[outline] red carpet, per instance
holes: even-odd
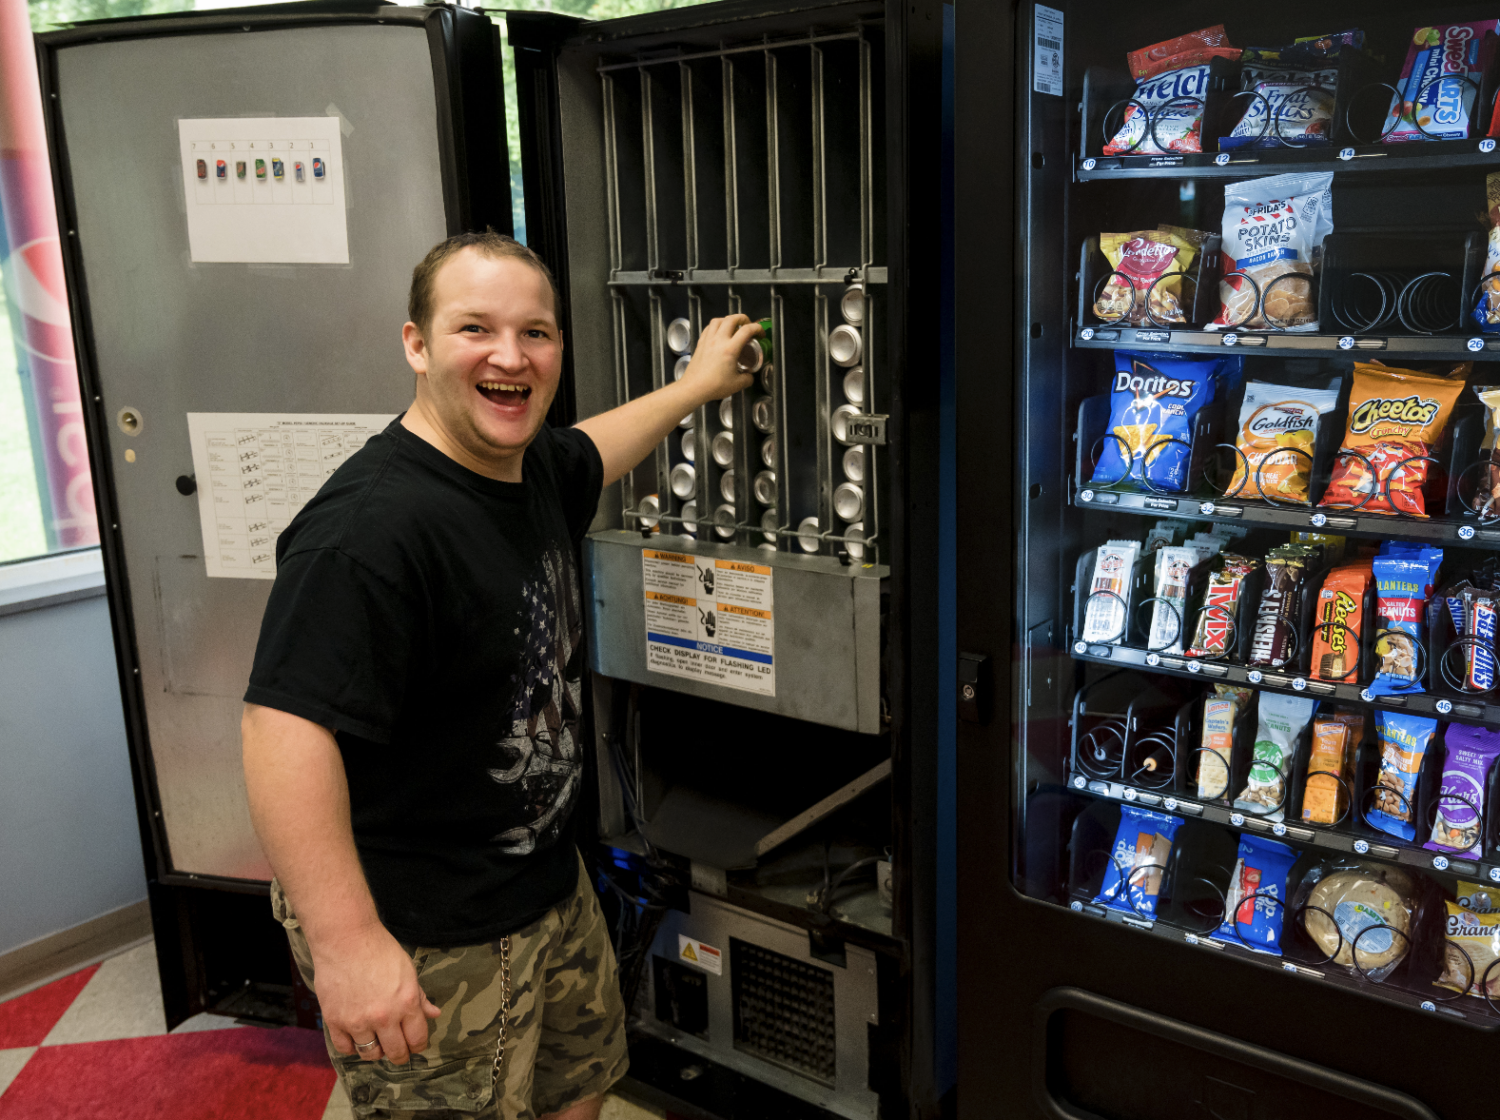
[[[46,985],[22,996],[0,1003],[0,1050],[15,1048],[39,1046],[100,966],[94,965]]]
[[[329,1063],[320,1032],[295,1028],[272,1029],[244,1028],[48,1047],[36,1051],[0,1099],[0,1120],[321,1120],[336,1077]]]

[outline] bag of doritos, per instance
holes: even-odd
[[[1199,410],[1214,399],[1221,361],[1181,359],[1154,354],[1115,351],[1116,371],[1112,387],[1109,428],[1098,464],[1092,473],[1091,484],[1106,486],[1132,479],[1157,490],[1180,491],[1187,489],[1193,421]]]
[[[1463,381],[1370,363],[1355,362],[1346,433],[1333,467],[1333,477],[1319,505],[1357,508],[1364,512],[1400,513],[1426,518],[1423,488],[1430,464],[1422,460],[1432,454],[1454,405],[1465,386]]]

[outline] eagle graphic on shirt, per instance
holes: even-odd
[[[583,770],[577,735],[582,711],[583,634],[581,595],[572,556],[554,548],[543,554],[539,572],[526,582],[515,635],[524,642],[519,667],[510,682],[512,700],[509,733],[496,744],[502,763],[488,770],[491,780],[519,791],[517,816],[524,822],[494,835],[490,840],[506,855],[526,855],[555,843],[578,798]]]

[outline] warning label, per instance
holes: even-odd
[[[683,961],[694,965],[716,975],[722,975],[722,955],[720,950],[703,943],[679,934],[679,958]]]
[[[775,696],[774,635],[772,569],[767,566],[647,549],[642,554],[648,668],[652,671],[709,682],[766,695]]]

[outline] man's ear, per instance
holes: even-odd
[[[420,376],[427,372],[427,351],[426,342],[421,330],[415,323],[409,321],[402,327],[402,339],[406,360],[415,373]]]

